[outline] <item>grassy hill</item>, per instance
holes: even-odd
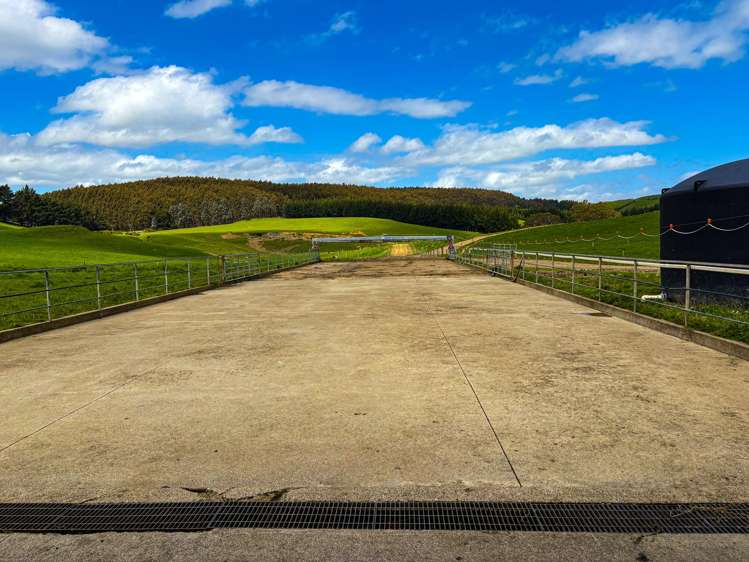
[[[504,233],[485,239],[481,243],[516,243],[519,250],[538,251],[571,252],[571,253],[650,258],[659,259],[660,251],[659,238],[639,235],[630,240],[623,240],[615,235],[630,236],[639,233],[641,228],[648,234],[659,234],[659,211],[648,213],[594,221],[558,224],[519,230]],[[589,240],[597,236],[615,239],[608,241],[583,242],[581,237]]]
[[[291,253],[308,251],[311,243],[301,235],[306,233],[377,235],[383,234],[404,235],[433,235],[454,234],[459,240],[471,237],[474,233],[419,226],[383,219],[359,218],[328,218],[324,219],[256,219],[225,225],[132,234],[105,232],[93,232],[81,227],[69,226],[56,226],[29,228],[21,228],[4,225],[0,229],[0,270],[118,262],[181,256],[212,255],[256,251],[272,253]],[[270,237],[261,235],[269,233],[298,233],[297,237],[289,237],[282,234]]]
[[[23,228],[21,227],[16,225],[12,225],[7,223],[0,222],[0,231],[7,230],[19,230]]]

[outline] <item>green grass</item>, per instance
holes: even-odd
[[[0,231],[7,230],[19,230],[23,228],[23,227],[6,223],[0,222]]]
[[[656,237],[637,236],[630,240],[616,239],[617,234],[624,236],[631,236],[639,233],[641,228],[648,234],[658,234],[660,229],[659,220],[659,211],[638,215],[593,221],[558,224],[505,232],[481,241],[481,245],[495,243],[514,243],[518,245],[518,249],[532,251],[548,251],[569,253],[633,257],[658,259],[660,255],[660,239]],[[583,242],[580,238],[591,239],[597,236],[615,239],[608,241]]]
[[[214,283],[218,270],[217,255],[235,254],[262,251],[257,260],[274,268],[309,258],[310,240],[302,238],[260,237],[269,232],[336,234],[453,235],[458,239],[470,238],[474,233],[441,229],[370,218],[324,218],[320,219],[261,219],[211,227],[140,233],[92,232],[82,227],[62,226],[23,228],[0,224],[0,271],[55,268],[69,269],[48,272],[46,280],[44,272],[0,274],[0,329],[44,321],[47,317],[45,286],[49,282],[53,318],[134,300],[136,267],[131,262],[138,262],[139,294],[140,299],[161,295],[167,292],[163,277],[164,259],[169,257],[169,293],[207,284],[206,259],[210,265]],[[390,244],[333,244],[323,247],[322,259],[350,260],[381,257],[390,254]],[[95,264],[110,264],[99,269],[100,292],[97,296]],[[252,263],[237,257],[240,271]]]
[[[634,199],[626,199],[604,202],[605,205],[617,211],[621,212],[650,207],[660,202],[660,195],[649,195]]]
[[[385,219],[362,217],[337,217],[333,218],[303,218],[299,219],[279,218],[256,219],[237,222],[230,224],[161,231],[149,235],[153,236],[181,236],[187,234],[260,233],[273,232],[308,232],[326,234],[347,234],[360,233],[364,235],[373,236],[385,234],[390,235],[446,235],[451,234],[462,239],[469,238],[478,234],[471,232],[438,228],[411,224]]]
[[[185,248],[143,241],[139,237],[107,232],[92,232],[82,227],[68,226],[51,226],[45,227],[0,230],[0,270],[52,267],[98,263],[110,263],[167,257],[184,256],[186,252]],[[192,251],[188,254],[204,253]]]
[[[629,201],[628,203],[617,208],[618,211],[623,212],[632,211],[634,210],[651,208],[660,203],[660,195],[651,195]]]
[[[228,254],[256,251],[248,245],[247,234],[260,234],[268,232],[313,232],[322,234],[409,235],[455,235],[457,239],[467,239],[475,233],[420,226],[382,219],[360,218],[324,218],[320,219],[260,219],[216,226],[132,234],[105,232],[93,232],[81,227],[61,226],[23,228],[2,224],[0,230],[0,270],[39,268],[101,263],[110,263],[159,258]],[[280,239],[263,239],[263,246],[270,253],[294,254],[309,251],[310,242],[300,239]],[[225,236],[238,233],[237,237]]]

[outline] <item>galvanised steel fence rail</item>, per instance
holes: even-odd
[[[702,263],[671,262],[658,260],[535,251],[522,251],[510,246],[487,245],[464,248],[458,254],[456,261],[485,270],[492,274],[552,288],[585,297],[723,337],[749,343],[749,282],[749,266]],[[741,281],[733,283],[720,283],[717,289],[706,288],[706,283],[694,284],[695,276],[707,273]],[[662,278],[663,271],[682,271],[684,283],[669,286]]]
[[[202,289],[206,289],[276,271],[319,261],[319,253],[310,253],[290,255],[264,255],[253,253],[213,256],[170,258],[129,262],[6,271],[0,271],[0,330],[47,322],[79,313],[100,310],[113,306]]]

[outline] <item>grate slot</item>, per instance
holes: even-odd
[[[546,532],[708,534],[722,533],[749,534],[749,503],[627,503],[547,502],[246,502],[203,502],[104,504],[0,504],[0,532],[42,532],[65,533],[178,531],[198,531],[219,528],[335,529],[399,530],[526,531]]]

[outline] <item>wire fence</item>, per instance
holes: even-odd
[[[458,254],[457,261],[483,269],[493,274],[547,287],[592,299],[726,338],[749,343],[749,266],[701,263],[684,263],[655,260],[518,250],[511,246],[480,245],[462,249]]]
[[[196,289],[205,289],[320,260],[316,252],[290,255],[261,255],[254,253],[214,256],[189,257],[142,261],[21,270],[0,271],[0,331],[38,323],[47,322],[79,313],[100,310],[116,305],[146,300],[156,297],[187,292]]]

